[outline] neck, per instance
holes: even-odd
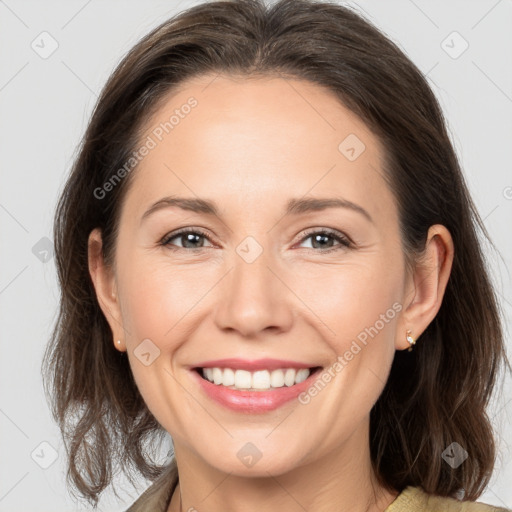
[[[295,467],[284,473],[272,475],[268,472],[268,477],[250,478],[220,471],[210,465],[179,444],[174,445],[176,460],[179,472],[179,483],[173,495],[168,512],[176,512],[206,510],[210,512],[269,512],[281,508],[290,512],[303,512],[308,509],[317,512],[383,512],[399,493],[384,488],[378,483],[371,466],[368,437],[370,423],[362,424],[345,443],[299,467]]]

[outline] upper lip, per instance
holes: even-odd
[[[193,366],[192,368],[211,368],[215,367],[222,368],[240,369],[242,370],[253,371],[269,369],[270,370],[286,368],[313,368],[319,366],[314,364],[297,362],[297,361],[266,358],[254,360],[247,360],[236,358],[228,358],[224,359],[205,361]]]

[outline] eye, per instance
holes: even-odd
[[[318,247],[325,249],[319,252],[330,252],[342,249],[352,248],[352,242],[348,238],[341,233],[335,230],[322,229],[317,231],[311,231],[308,233],[302,233],[307,236],[302,238],[302,242],[311,238],[313,250]],[[328,238],[338,241],[338,245],[333,247]]]
[[[329,252],[352,247],[352,242],[345,236],[341,233],[335,230],[324,229],[316,231],[311,231],[303,234],[302,242],[309,239],[313,240],[311,249],[315,249],[319,247],[323,249],[321,252]],[[184,228],[184,229],[168,234],[161,240],[160,244],[168,247],[173,250],[187,249],[198,250],[208,246],[198,245],[202,239],[207,239],[211,244],[211,241],[207,234],[201,230],[197,229]],[[329,242],[329,238],[338,242],[338,245],[333,247]],[[172,241],[176,239],[181,240],[182,244],[177,246]]]
[[[208,236],[203,232],[201,230],[195,229],[186,228],[167,235],[161,240],[160,244],[168,247],[173,250],[188,249],[201,249],[206,246],[198,246],[194,244],[198,244],[201,239],[205,239],[211,242]],[[182,240],[183,246],[172,247],[176,245],[170,241],[177,239]]]

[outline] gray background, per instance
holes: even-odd
[[[183,1],[32,1],[0,0],[0,136],[1,152],[0,223],[1,227],[0,304],[1,337],[0,380],[0,511],[51,511],[89,510],[69,497],[64,484],[65,452],[45,401],[39,372],[42,353],[56,315],[59,294],[52,254],[46,251],[52,236],[52,217],[55,204],[100,89],[119,60],[145,33],[169,16],[199,2]],[[512,159],[512,0],[485,0],[477,1],[376,0],[345,3],[356,7],[396,42],[427,76],[446,113],[453,141],[481,216],[501,255],[486,248],[503,308],[509,355],[512,305],[511,281]],[[489,414],[497,429],[500,454],[492,481],[479,501],[512,507],[512,402],[511,383],[508,377],[501,393],[498,389]],[[124,510],[150,483],[141,479],[137,490],[118,477],[122,502],[107,492],[100,502],[100,511]],[[53,41],[42,33],[46,30],[59,45],[53,54],[44,59],[30,45],[39,45],[38,52],[49,51]]]

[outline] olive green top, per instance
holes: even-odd
[[[512,510],[493,506],[478,502],[460,501],[454,498],[426,494],[420,487],[407,486],[383,512],[512,512]],[[171,498],[178,481],[178,473],[174,458],[167,470],[128,508],[125,512],[167,512]]]

